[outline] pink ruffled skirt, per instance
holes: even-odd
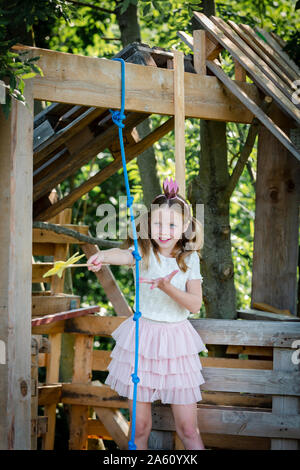
[[[160,399],[162,403],[183,404],[195,403],[202,400],[200,387],[205,381],[201,373],[202,367],[199,357],[199,352],[207,350],[201,338],[188,319],[178,322],[167,323],[149,320],[141,316],[139,320],[139,350],[137,376],[140,380],[137,385],[137,401],[144,402],[153,402]],[[120,324],[112,333],[112,337],[117,341],[110,355],[111,361],[108,366],[109,374],[104,382],[121,396],[133,399],[134,384],[130,375],[134,373],[135,357],[135,335],[136,325],[132,315]]]

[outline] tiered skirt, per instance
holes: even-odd
[[[188,319],[178,322],[160,322],[147,319],[142,316],[139,319],[139,348],[137,376],[140,380],[137,385],[137,401],[144,402],[153,402],[160,399],[162,403],[185,404],[196,403],[202,399],[200,387],[205,381],[201,373],[202,367],[199,356],[199,352],[207,350],[201,338]],[[136,324],[132,316],[123,321],[112,333],[112,337],[117,341],[110,355],[111,361],[108,366],[109,374],[104,382],[121,396],[133,399],[134,384],[130,375],[134,373],[135,357],[135,336]]]

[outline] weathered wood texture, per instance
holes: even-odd
[[[206,344],[242,345],[247,346],[291,347],[293,341],[299,339],[300,333],[300,323],[296,322],[286,322],[264,321],[211,319],[192,319],[189,320]],[[102,317],[88,316],[86,317],[60,321],[53,325],[44,325],[33,327],[33,334],[49,334],[49,332],[60,332],[77,333],[104,336],[110,336],[113,330],[117,328],[120,324],[128,318],[127,316],[112,316]]]
[[[228,351],[231,358],[201,357],[202,370],[205,382],[201,387],[203,401],[198,403],[198,424],[205,445],[214,447],[212,435],[217,436],[215,448],[258,449],[268,449],[278,441],[283,449],[292,445],[297,446],[300,439],[300,417],[296,401],[300,396],[299,366],[294,366],[293,370],[280,366],[276,358],[276,367],[271,360],[238,359],[239,353],[265,358],[264,353],[274,353],[294,352],[293,341],[300,336],[300,323],[292,322],[200,319],[202,320],[190,320],[206,344],[229,344]],[[112,410],[129,407],[127,398],[121,397],[107,385],[96,386],[78,381],[78,382],[40,390],[40,402],[49,403],[56,400],[77,407],[89,406],[99,410],[101,408],[104,421],[110,415],[113,422],[93,423],[93,435],[102,435],[105,429],[109,434],[109,427],[122,448],[126,448],[124,424],[118,425],[118,418]],[[153,433],[149,443],[149,447],[169,449],[182,446],[176,436],[173,418],[170,406],[154,402],[153,407]],[[91,335],[110,336],[112,331],[128,317],[90,317],[69,320],[62,327],[62,331],[66,329],[80,337],[90,338]],[[106,370],[110,360],[110,351],[94,350],[89,356],[89,367],[93,370]],[[290,406],[288,413],[284,412],[286,404]],[[237,358],[233,359],[231,354],[236,354]],[[79,363],[83,360],[81,352]],[[238,442],[233,441],[236,435]]]
[[[12,107],[10,115],[7,121],[0,108],[0,152],[1,158],[0,181],[0,211],[1,215],[0,232],[0,257],[3,268],[0,274],[0,308],[1,312],[0,333],[0,338],[5,349],[5,363],[0,366],[0,450],[31,450],[31,423],[30,419],[31,399],[31,282],[32,259],[31,255],[32,239],[32,175],[33,103],[32,86],[30,82],[26,85],[25,94],[29,109],[16,100],[12,100]]]
[[[271,305],[279,309],[286,309],[292,314],[297,315],[297,286],[299,222],[300,180],[299,164],[281,144],[265,127],[261,127],[258,138],[256,197],[254,244],[251,305],[256,302],[263,302]],[[288,131],[288,123],[285,116],[276,109],[271,110],[273,118],[280,126]]]

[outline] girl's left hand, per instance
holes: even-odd
[[[141,277],[139,277],[139,281],[142,282],[152,284],[151,287],[151,289],[153,289],[157,287],[159,288],[163,288],[168,284],[169,284],[171,280],[179,270],[175,270],[171,272],[171,273],[164,277],[160,277],[155,279],[148,279]]]

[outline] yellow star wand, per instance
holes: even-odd
[[[43,278],[57,274],[61,279],[64,269],[71,267],[84,267],[93,266],[93,264],[73,264],[84,256],[86,256],[84,254],[77,256],[80,252],[76,252],[72,257],[65,261],[58,261],[54,262],[54,267],[49,270],[44,274],[43,273]],[[104,264],[106,263],[101,263]]]

